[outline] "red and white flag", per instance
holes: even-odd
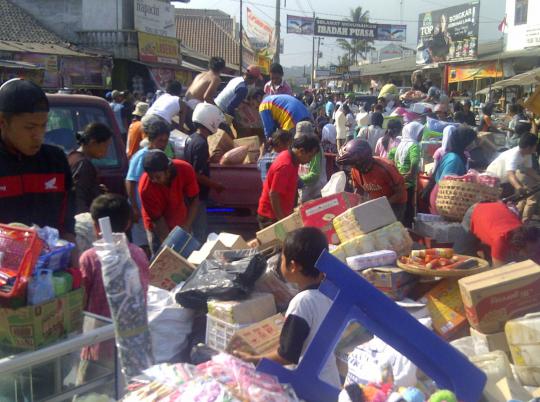
[[[506,14],[503,19],[499,24],[498,27],[498,31],[499,31],[503,33],[505,32],[507,25],[506,18]]]

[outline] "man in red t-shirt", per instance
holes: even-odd
[[[373,157],[371,146],[366,140],[356,139],[347,143],[337,160],[337,164],[352,166],[351,173],[354,186],[357,191],[367,194],[370,200],[386,196],[398,220],[403,222],[407,199],[407,191],[404,179],[395,166],[383,158]]]
[[[462,222],[466,235],[460,237],[454,245],[454,249],[457,253],[475,256],[481,243],[490,248],[492,264],[495,267],[511,262],[530,258],[540,264],[540,228],[534,224],[522,223],[517,214],[513,212],[503,202],[492,202],[488,203],[479,203],[472,206],[467,212]]]
[[[199,187],[193,167],[187,162],[179,160],[170,160],[162,150],[149,150],[144,157],[143,166],[145,172],[141,178],[139,185],[139,190],[142,208],[142,217],[151,248],[154,254],[174,227],[179,226],[190,233],[193,222],[197,214],[199,205]],[[189,200],[186,205],[185,199]]]
[[[266,227],[290,215],[293,211],[295,203],[298,186],[298,169],[299,165],[309,163],[314,156],[319,152],[320,144],[319,138],[312,134],[303,134],[294,139],[292,146],[289,150],[281,152],[272,164],[268,172],[266,179],[263,184],[263,190],[259,201],[258,214],[258,218],[261,229]]]

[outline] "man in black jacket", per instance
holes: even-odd
[[[15,222],[31,225],[48,226],[57,228],[64,239],[74,242],[74,205],[72,193],[72,179],[69,165],[63,151],[59,147],[43,144],[45,134],[49,108],[47,97],[40,87],[29,81],[14,78],[0,86],[0,222],[5,224]]]

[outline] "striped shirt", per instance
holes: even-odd
[[[294,97],[289,95],[272,95],[264,98],[259,108],[259,111],[263,124],[265,136],[268,138],[278,129],[288,131],[294,128],[299,121],[311,119],[311,114],[305,105],[300,101]]]

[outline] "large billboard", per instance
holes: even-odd
[[[155,35],[171,37],[172,38],[176,38],[176,31],[175,10],[174,6],[167,2],[159,0],[135,0],[134,7],[134,20],[135,30]]]
[[[314,35],[314,19],[310,17],[297,16],[291,15],[287,15],[287,33],[309,35]]]
[[[138,34],[139,52],[139,57],[140,61],[154,63],[174,64],[176,65],[180,64],[181,55],[179,51],[178,40],[176,39],[139,32]]]
[[[395,41],[406,42],[406,34],[407,26],[405,25],[381,24],[377,24],[377,33],[376,40],[383,41]]]
[[[416,63],[421,65],[434,63],[476,59],[478,47],[479,12],[479,2],[472,2],[434,11],[420,14],[419,19],[417,53]]]
[[[367,23],[359,23],[341,20],[330,20],[315,18],[315,35],[320,36],[338,37],[345,38],[355,39],[376,40],[377,30],[377,24]]]

